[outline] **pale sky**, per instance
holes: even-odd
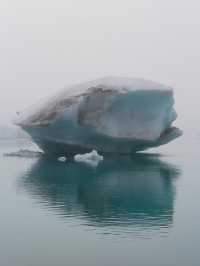
[[[0,7],[0,124],[10,122],[16,111],[21,110],[35,103],[40,99],[52,94],[70,84],[110,75],[138,77],[151,79],[175,87],[177,106],[179,113],[185,111],[184,115],[188,115],[189,111],[185,112],[191,107],[189,117],[198,117],[197,109],[199,104],[200,70],[200,2],[196,0],[125,0],[121,1],[107,0],[75,0],[71,1],[63,0],[36,0],[32,1],[22,0],[7,0],[1,2]]]

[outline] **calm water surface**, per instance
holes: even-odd
[[[2,156],[6,152],[18,150],[22,143],[6,141],[0,141],[0,211],[1,215],[0,230],[0,266],[45,266],[56,265],[61,266],[68,265],[107,266],[126,265],[147,266],[200,265],[200,257],[199,253],[200,239],[199,223],[200,219],[199,203],[200,199],[199,186],[199,165],[198,146],[200,142],[197,138],[189,141],[186,136],[163,149],[162,155],[154,154],[139,154],[134,156],[108,157],[95,169],[83,164],[70,161],[63,163],[43,158],[19,158]]]

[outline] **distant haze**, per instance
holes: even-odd
[[[196,0],[141,0],[107,1],[87,0],[83,1],[45,0],[26,1],[22,0],[9,0],[1,2],[0,17],[0,124],[10,123],[16,111],[23,109],[36,102],[40,99],[52,94],[70,84],[109,75],[139,77],[151,79],[176,88],[176,101],[179,114],[184,113],[185,118],[196,119],[200,93],[200,36],[199,32],[200,26],[200,2]]]

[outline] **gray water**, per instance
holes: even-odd
[[[36,158],[27,158],[9,157],[2,155],[6,152],[16,151],[20,148],[27,145],[21,141],[1,140],[0,145],[0,167],[1,171],[0,180],[0,211],[1,215],[0,230],[0,266],[16,266],[85,265],[90,266],[143,265],[147,266],[199,265],[200,261],[199,254],[200,237],[199,228],[199,166],[198,153],[196,147],[200,143],[198,137],[190,141],[190,145],[183,145],[190,140],[185,136],[164,148],[160,155],[154,152],[139,154],[131,157],[125,156],[119,156],[105,158],[96,169],[84,164],[71,161],[64,163],[42,157]]]
[[[3,153],[18,151],[22,147],[33,148],[26,143],[4,140],[0,142],[0,266],[130,266],[200,266],[199,248],[200,244],[199,222],[200,210],[199,152],[200,142],[199,112],[200,84],[199,72],[200,66],[200,0],[184,1],[179,0],[157,1],[142,0],[106,1],[84,1],[10,0],[1,2],[0,15],[1,26],[0,31],[0,124],[9,124],[16,112],[23,110],[69,85],[109,75],[147,78],[175,88],[176,109],[179,116],[176,125],[184,130],[184,136],[162,148],[154,149],[151,153],[157,152],[162,155],[143,155],[130,158],[107,158],[95,169],[71,162],[63,163],[37,158],[4,157]],[[2,132],[0,126],[0,135],[8,137],[9,131]]]

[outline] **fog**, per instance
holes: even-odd
[[[197,107],[199,103],[200,71],[200,2],[193,0],[188,1],[180,0],[145,0],[101,1],[91,0],[80,1],[76,0],[70,1],[63,0],[51,1],[43,0],[27,1],[23,0],[13,1],[8,0],[1,3],[0,14],[0,124],[10,123],[16,111],[22,110],[40,99],[52,94],[68,85],[109,75],[125,76],[146,78],[166,84],[174,87],[178,112],[179,112],[180,122],[184,125],[186,120],[198,119]],[[180,120],[184,113],[184,120]]]

